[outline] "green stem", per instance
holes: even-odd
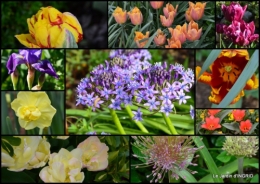
[[[173,172],[169,170],[168,173],[169,183],[175,183],[176,181],[172,176],[171,178],[172,173]]]
[[[222,38],[221,40],[222,34],[220,34],[220,48],[222,48],[222,42],[221,44]]]
[[[45,128],[39,128],[39,135],[42,135],[43,133],[43,129]]]
[[[178,134],[170,119],[168,116],[167,117],[165,113],[162,113],[163,117],[171,132],[171,134],[175,135]]]
[[[159,16],[160,18],[159,14],[159,10],[157,8],[156,10],[157,16],[156,14],[157,20],[157,29],[159,29]]]
[[[243,174],[243,165],[244,157],[240,157],[239,159],[238,157],[238,174],[241,175]],[[242,177],[238,177],[239,184],[240,183],[244,183],[243,178]]]
[[[150,133],[149,132],[140,121],[133,120],[142,132],[146,133]],[[128,114],[131,119],[132,120],[134,116],[134,114],[133,114],[131,109],[129,105],[126,105],[125,108]]]
[[[118,117],[115,111],[116,110],[110,109],[109,108],[110,112],[110,113],[115,124],[121,134],[126,134],[124,130]]]

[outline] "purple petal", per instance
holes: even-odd
[[[17,65],[22,64],[26,64],[26,61],[25,61],[23,56],[19,54],[14,53],[12,54],[11,55],[8,60],[6,66],[8,70],[8,74],[10,74],[14,72],[17,66]]]
[[[36,63],[40,60],[42,51],[41,49],[20,49],[19,52],[20,55],[24,56],[25,60],[30,64],[32,64]]]
[[[42,60],[42,61],[32,64],[32,68],[33,67],[37,70],[41,72],[49,74],[51,76],[55,77],[57,79],[60,77],[57,75],[55,70],[52,65],[48,60]]]

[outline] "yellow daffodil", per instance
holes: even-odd
[[[41,130],[45,127],[49,127],[51,125],[52,119],[55,113],[56,113],[56,109],[52,106],[51,107],[51,102],[48,96],[45,92],[19,92],[16,99],[11,103],[11,107],[15,112],[19,119],[19,123],[21,127],[26,129],[27,130],[32,129],[38,126]]]

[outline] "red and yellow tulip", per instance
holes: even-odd
[[[39,9],[37,14],[32,16],[32,17],[27,19],[27,23],[29,28],[29,34],[25,34],[15,35],[15,36],[19,41],[20,43],[29,48],[62,48],[66,47],[68,41],[72,35],[76,43],[80,42],[83,38],[83,34],[82,29],[80,24],[75,16],[68,12],[62,13],[56,9],[50,6]]]

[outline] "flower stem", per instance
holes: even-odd
[[[159,29],[159,16],[160,18],[159,14],[159,10],[157,9],[156,8],[157,17],[156,15],[157,19],[157,29]]]
[[[171,134],[175,135],[178,134],[170,119],[168,116],[167,117],[165,113],[162,113],[164,119],[170,130]]]
[[[243,174],[243,165],[244,157],[240,157],[239,159],[238,157],[238,174],[241,175]],[[242,177],[238,177],[238,179],[239,183],[243,183],[244,182]]]
[[[115,111],[116,110],[110,109],[109,108],[110,112],[110,113],[115,124],[121,134],[126,134],[124,130],[118,117]]]
[[[168,173],[169,184],[170,183],[175,183],[176,181],[172,176],[171,178],[172,173],[173,172],[169,170]]]
[[[222,38],[222,34],[220,34],[220,48],[222,48],[222,42],[221,44]]]
[[[43,131],[44,128],[40,128],[39,131],[39,135],[42,135]]]
[[[133,120],[142,132],[146,133],[150,133],[148,131],[140,121],[137,121]],[[134,114],[133,114],[129,105],[126,105],[125,108],[128,114],[131,119],[134,117]]]

